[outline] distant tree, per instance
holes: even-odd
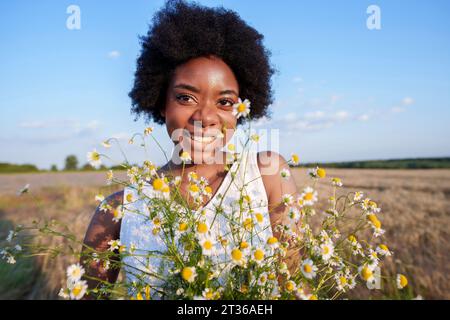
[[[58,171],[57,165],[56,164],[52,164],[50,170],[56,172],[54,171]]]
[[[70,155],[66,157],[65,161],[65,165],[64,169],[67,170],[77,170],[78,166],[78,160],[76,156],[74,155]]]
[[[92,167],[89,163],[85,163],[81,168],[82,171],[91,171],[96,169]]]

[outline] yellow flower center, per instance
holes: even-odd
[[[292,162],[295,164],[297,164],[299,161],[299,156],[297,154],[293,154],[291,158]]]
[[[379,246],[381,250],[388,251],[388,247],[386,245],[382,244],[379,245]]]
[[[188,267],[184,267],[181,273],[182,278],[187,281],[188,281],[192,278],[193,274],[193,272],[192,268]]]
[[[375,228],[379,229],[381,227],[381,223],[378,219],[375,214],[370,214],[369,213],[368,218],[372,223],[375,227]]]
[[[343,285],[347,284],[347,279],[344,277],[342,275],[339,279],[342,286]]]
[[[209,194],[213,193],[212,192],[212,188],[210,186],[206,186],[205,188],[205,192]]]
[[[132,202],[133,198],[132,194],[130,193],[128,194],[127,194],[126,198],[127,202]]]
[[[231,251],[231,253],[232,259],[236,261],[240,261],[242,258],[242,251],[240,249],[236,248]]]
[[[243,240],[240,244],[240,248],[243,249],[245,249],[249,247],[249,246],[248,242],[244,241]]]
[[[211,241],[207,240],[206,240],[203,245],[203,248],[207,249],[205,250],[210,250],[212,248],[212,244]]]
[[[407,286],[408,282],[407,278],[404,275],[400,274],[399,279],[400,286],[403,288],[406,286]]]
[[[184,232],[182,231],[186,231],[188,226],[187,223],[183,223],[185,222],[181,223],[180,224],[178,230]]]
[[[261,249],[257,249],[256,251],[255,249],[254,256],[255,260],[260,261],[264,259],[264,253]]]
[[[258,223],[262,223],[263,221],[263,215],[260,213],[256,213],[255,215],[256,219],[258,222]]]
[[[197,185],[193,184],[192,183],[189,187],[189,190],[194,193],[200,192],[199,191],[199,187]]]
[[[312,200],[313,198],[313,193],[311,192],[309,192],[305,194],[304,197],[305,200]]]
[[[273,273],[271,273],[268,275],[268,279],[270,280],[274,280],[276,277],[277,276]]]
[[[329,247],[328,246],[324,246],[322,249],[322,253],[325,255],[329,253],[330,251]]]
[[[294,283],[292,281],[288,281],[286,284],[286,290],[289,291],[289,292],[294,290]]]
[[[162,189],[164,185],[164,183],[162,179],[157,178],[157,179],[154,180],[152,186],[153,184],[153,188],[158,191]]]
[[[190,176],[192,180],[197,180],[198,179],[198,175],[194,172],[192,172],[191,171]]]
[[[309,300],[318,300],[318,297],[317,296],[313,294],[313,295],[310,296]]]
[[[355,236],[353,235],[349,235],[348,238],[348,240],[352,242],[356,242],[357,240]]]
[[[213,297],[213,292],[212,291],[208,291],[207,293],[206,291],[205,298],[208,299],[212,299]]]
[[[278,242],[278,239],[275,237],[269,237],[267,241],[268,244],[271,245],[272,245]]]
[[[326,172],[325,169],[321,168],[320,167],[317,171],[317,173],[318,177],[323,178],[326,176]]]
[[[368,267],[366,266],[362,268],[361,273],[362,278],[366,281],[367,281],[372,277],[373,273],[371,269]]]
[[[77,286],[74,286],[72,290],[72,294],[75,296],[77,296],[81,293],[82,287],[79,285],[75,285]]]
[[[307,273],[311,273],[312,271],[312,266],[310,264],[306,264],[303,266],[303,270]]]
[[[197,227],[197,231],[200,233],[202,233],[202,234],[207,232],[208,231],[208,227],[207,227],[206,223],[202,222],[200,222]]]
[[[240,114],[241,113],[247,110],[245,109],[247,108],[245,104],[243,103],[242,103],[238,105],[237,110]]]
[[[251,218],[246,218],[243,224],[245,229],[247,230],[251,230],[253,226],[253,222]]]

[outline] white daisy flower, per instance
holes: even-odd
[[[293,204],[293,196],[289,194],[284,194],[282,197],[282,203],[287,206]]]
[[[190,283],[192,283],[195,279],[197,275],[195,267],[184,267],[181,272],[181,275],[182,279]]]
[[[264,286],[267,282],[268,278],[267,272],[263,272],[258,278],[257,284],[260,286]]]
[[[378,245],[376,249],[377,253],[381,254],[379,255],[387,256],[391,256],[392,254],[392,253],[387,246],[388,245],[383,244],[379,244],[381,245]]]
[[[264,260],[265,256],[265,253],[263,249],[259,248],[255,248],[252,253],[252,260],[256,262],[257,264],[261,264]]]
[[[70,293],[69,294],[70,298],[76,300],[80,300],[85,294],[88,288],[87,283],[85,280],[81,280],[74,283],[70,283],[68,287]]]
[[[19,195],[21,195],[28,192],[30,187],[30,184],[27,184],[16,193]]]
[[[243,253],[239,248],[235,248],[231,250],[231,262],[237,265],[244,265],[246,261]]]
[[[302,200],[304,205],[310,206],[314,205],[314,203],[318,201],[318,193],[314,189],[310,187],[306,187],[301,195]]]
[[[102,163],[101,158],[100,160],[100,155],[95,148],[93,151],[87,153],[87,159],[90,165],[96,168],[98,168]]]
[[[329,260],[332,256],[334,252],[334,246],[332,242],[331,241],[327,241],[320,245],[320,253],[322,258],[325,262]]]
[[[213,300],[215,296],[215,294],[213,290],[214,289],[208,288],[206,288],[206,289],[202,291],[202,296],[207,300]]]
[[[287,169],[282,169],[280,173],[281,177],[286,180],[290,180],[289,179],[291,175],[290,176],[290,171]]]
[[[144,135],[147,136],[151,134],[153,132],[154,128],[152,127],[148,127],[144,129]]]
[[[208,236],[207,236],[202,239],[199,242],[202,249],[202,254],[206,256],[209,256],[215,253],[215,241],[211,238]]]
[[[336,178],[332,178],[332,185],[335,186],[342,187],[343,185],[343,184],[340,178],[334,177]]]
[[[242,117],[246,117],[250,112],[250,101],[247,99],[246,98],[243,102],[240,97],[237,103],[233,105],[233,109],[232,113],[238,120],[242,115]]]
[[[13,255],[9,254],[9,255],[6,260],[7,263],[10,264],[15,264],[16,262],[16,261]]]
[[[75,282],[79,281],[85,272],[84,268],[78,263],[74,264],[73,264],[68,267],[66,273],[68,278],[71,282]]]
[[[183,151],[180,156],[180,158],[182,161],[183,162],[187,162],[192,160],[190,155],[187,151]]]
[[[301,266],[301,270],[303,275],[308,279],[312,279],[316,276],[316,272],[318,269],[314,264],[312,260],[311,259],[307,259],[305,260],[304,260]]]
[[[375,279],[373,269],[368,265],[363,265],[358,268],[358,272],[359,272],[361,278],[368,283],[370,283],[374,282]]]
[[[408,279],[402,274],[397,274],[396,281],[397,287],[398,289],[402,289],[405,288],[408,284]]]
[[[107,140],[106,140],[102,142],[102,146],[105,148],[110,148],[111,146],[110,141],[109,143],[109,139]]]
[[[121,243],[119,239],[115,239],[117,240],[111,240],[108,242],[109,248],[110,251],[114,251],[118,249],[121,245]]]
[[[357,193],[356,191],[353,199],[354,202],[360,201],[363,198],[364,194],[363,192],[358,191]]]
[[[113,211],[113,216],[112,220],[115,222],[119,222],[122,219],[124,214],[123,205],[118,205]]]
[[[10,230],[8,235],[6,239],[7,242],[11,242],[12,240],[16,235],[16,233],[12,230]]]
[[[290,207],[288,213],[289,218],[296,223],[300,220],[301,216],[300,212],[299,211],[296,207]]]

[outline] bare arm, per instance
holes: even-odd
[[[100,206],[98,206],[92,218],[84,239],[84,244],[93,249],[100,252],[108,250],[109,247],[108,242],[119,238],[120,234],[120,230],[121,222],[113,222],[114,210],[118,206],[123,204],[123,191],[120,191],[111,195],[104,200],[111,208],[110,210],[102,211],[100,210]],[[85,268],[87,276],[97,278],[110,283],[116,282],[120,270],[115,268],[104,269],[101,262],[96,262],[94,261],[88,262],[85,256],[87,249],[83,247],[83,255],[80,262]],[[94,289],[99,285],[100,281],[86,278],[89,289]],[[85,298],[90,299],[95,298],[92,296],[88,296]]]
[[[271,222],[272,230],[275,230],[275,226],[282,224],[286,224],[289,222],[288,213],[289,208],[282,203],[283,195],[288,194],[292,195],[294,202],[297,198],[297,188],[294,180],[292,176],[286,180],[281,177],[281,171],[284,169],[290,171],[289,166],[285,159],[277,153],[268,151],[266,152],[260,152],[258,155],[258,163],[266,190],[268,197],[270,218]],[[299,264],[300,252],[289,249],[284,260],[286,263],[290,272],[293,273],[295,269]],[[274,236],[281,240],[279,231],[273,231]]]

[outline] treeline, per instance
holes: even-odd
[[[303,167],[314,167],[316,166],[329,168],[380,169],[450,169],[450,157],[446,157],[442,158],[420,158],[402,159],[380,160],[357,161],[322,163],[317,162],[313,163],[299,164]],[[73,155],[66,156],[64,167],[60,169],[54,164],[47,170],[40,169],[31,164],[22,164],[22,165],[6,163],[0,163],[0,173],[15,173],[59,171],[102,171],[111,169],[114,170],[123,170],[123,166],[117,166],[107,167],[103,165],[97,169],[86,163],[80,166],[77,157]]]
[[[80,166],[78,159],[75,155],[70,155],[65,158],[64,167],[58,168],[56,164],[52,164],[48,170],[44,169],[38,169],[35,165],[29,164],[20,164],[22,165],[7,163],[0,163],[0,173],[21,173],[44,172],[72,171],[102,171],[111,169],[114,170],[121,170],[125,169],[121,166],[115,166],[107,167],[102,165],[98,168],[93,168],[88,162]]]
[[[342,162],[322,163],[309,163],[302,165],[308,167],[316,167],[314,166],[333,168],[343,168],[366,169],[450,169],[450,157],[445,157],[443,158],[421,158],[401,159],[379,160],[357,161]]]
[[[24,164],[20,165],[7,163],[0,163],[0,173],[10,173],[15,172],[13,173],[32,172],[36,172],[40,171],[35,165],[29,164]]]

